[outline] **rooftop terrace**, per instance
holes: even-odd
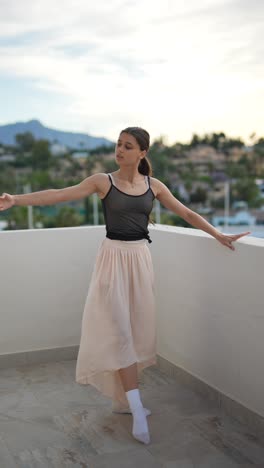
[[[144,405],[153,412],[148,418],[151,442],[146,446],[136,441],[131,434],[132,416],[112,413],[110,401],[91,386],[78,385],[75,381],[75,366],[80,336],[81,318],[97,249],[105,235],[104,226],[16,231],[3,231],[0,235],[1,274],[0,279],[1,308],[0,353],[0,468],[84,467],[91,468],[203,468],[264,467],[264,385],[263,366],[264,344],[263,272],[264,258],[264,239],[246,237],[235,243],[235,252],[230,251],[204,232],[193,229],[168,227],[156,225],[150,232],[153,243],[149,245],[153,258],[156,286],[158,344],[157,354],[158,364],[143,370],[139,385]]]

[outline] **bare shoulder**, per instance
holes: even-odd
[[[107,174],[103,173],[96,173],[87,177],[83,180],[81,182],[77,187],[80,194],[84,196],[87,196],[93,193],[97,193],[99,197],[107,190],[107,186],[109,189],[109,179]]]
[[[107,173],[98,173],[94,174],[94,179],[97,189],[97,193],[99,197],[100,198],[104,198],[104,197],[108,191],[111,185],[111,183],[110,181]]]
[[[166,187],[160,180],[153,177],[150,177],[150,185],[153,192],[156,198],[158,197],[162,189],[162,186]]]
[[[103,183],[104,185],[104,182],[108,180],[109,182],[109,179],[108,174],[104,173],[97,173],[93,174],[94,179],[97,184],[99,184],[99,186]]]

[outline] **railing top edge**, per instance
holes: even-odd
[[[154,232],[161,233],[166,233],[169,235],[182,235],[196,237],[205,237],[209,239],[214,239],[211,235],[201,230],[193,228],[175,226],[156,224],[154,225],[149,225],[149,230],[152,236]],[[86,225],[84,226],[80,226],[53,228],[43,228],[29,229],[0,231],[0,235],[5,236],[12,236],[17,235],[22,233],[25,235],[31,234],[33,232],[43,232],[50,233],[50,231],[54,232],[59,232],[63,231],[87,229],[88,230],[103,230],[105,233],[105,225]],[[264,239],[248,235],[235,242],[237,242],[253,246],[264,247]],[[247,231],[247,226],[245,226],[245,231]]]

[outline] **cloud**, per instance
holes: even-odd
[[[55,29],[69,28],[71,30],[80,28],[87,33],[95,32],[108,35],[111,30],[111,35],[123,34],[124,30],[124,21],[122,17],[122,2],[115,0],[111,0],[107,2],[99,0],[95,3],[87,2],[83,0],[63,0],[63,2],[55,2],[51,0],[24,0],[22,3],[17,0],[1,0],[1,14],[0,23],[1,25],[0,36],[11,36],[21,32],[48,31]],[[128,23],[127,28],[134,29]],[[67,30],[64,30],[64,35],[67,36]]]
[[[16,77],[29,80],[35,89],[67,97],[67,102],[61,113],[64,123],[79,122],[80,127],[89,124],[89,131],[102,127],[105,135],[111,137],[111,133],[133,121],[136,126],[138,120],[156,132],[165,123],[172,133],[174,127],[190,128],[202,119],[208,119],[214,112],[212,105],[223,118],[227,104],[233,105],[252,89],[262,92],[263,32],[261,25],[264,7],[261,1],[253,0],[250,4],[244,0],[229,1],[203,0],[198,5],[196,0],[189,0],[188,4],[173,1],[163,2],[156,0],[98,0],[92,3],[82,0],[65,0],[58,2],[47,0],[1,0],[0,33],[0,73],[4,76]],[[52,97],[50,105],[52,119],[52,108],[55,104]]]
[[[222,30],[231,30],[239,26],[263,24],[264,4],[262,0],[253,0],[249,3],[248,0],[210,0],[197,3],[196,1],[188,2],[187,8],[174,8],[169,12],[162,15],[154,20],[155,23],[159,23],[183,21],[195,21],[199,22],[210,21],[207,24],[222,28]]]
[[[240,71],[247,66],[253,71],[253,67],[258,67],[263,66],[263,44],[264,34],[263,30],[264,12],[264,2],[261,0],[254,0],[250,2],[247,0],[231,0],[221,1],[216,0],[207,2],[200,2],[197,8],[197,2],[191,4],[187,10],[171,12],[153,20],[153,26],[157,25],[174,24],[176,28],[181,26],[187,27],[189,30],[197,28],[202,32],[207,33],[207,40],[216,43],[222,43],[223,53],[219,55],[219,64],[231,70],[235,70]]]

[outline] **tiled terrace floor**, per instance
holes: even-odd
[[[51,467],[68,468],[207,468],[264,467],[264,447],[245,427],[226,416],[221,415],[213,403],[206,401],[189,389],[178,383],[173,377],[169,377],[154,366],[144,370],[140,382],[140,389],[144,406],[150,408],[153,413],[148,418],[151,440],[150,445],[145,445],[135,440],[131,434],[132,416],[112,414],[110,400],[100,394],[94,387],[79,385],[74,381],[76,360],[72,360],[0,370],[0,468],[47,468]]]

